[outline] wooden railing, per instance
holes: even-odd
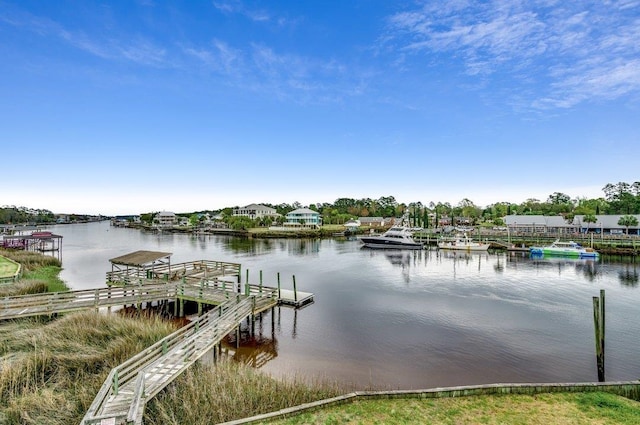
[[[210,304],[219,304],[237,295],[236,285],[225,281],[202,281],[197,283],[179,282],[159,283],[153,280],[139,280],[136,285],[118,286],[87,290],[81,290],[13,296],[5,297],[0,299],[0,320],[77,311],[92,308],[119,306],[130,304],[138,305],[145,302],[160,301],[177,298]],[[246,295],[256,295],[260,298],[277,298],[277,289],[265,287],[260,288],[251,286],[251,290]]]
[[[86,309],[133,304],[170,299],[177,297],[177,289],[184,284],[180,282],[159,285],[155,281],[156,285],[142,285],[69,291],[3,297],[0,301],[0,319],[5,319],[43,315],[49,315]]]
[[[240,276],[241,266],[239,263],[235,263],[207,260],[196,261],[173,264],[174,265],[164,264],[152,267],[153,269],[133,269],[111,271],[106,273],[107,283],[131,284],[135,283],[140,279],[158,279],[168,281],[175,281],[187,277],[196,275],[200,277],[208,278],[230,276]]]

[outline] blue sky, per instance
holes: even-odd
[[[414,1],[174,1],[0,1],[0,130],[3,175],[0,192],[0,204],[50,209],[55,212],[122,214],[164,210],[180,212],[246,205],[255,202],[310,204],[348,198],[394,197],[400,202],[450,202],[453,206],[466,198],[481,206],[502,201],[519,203],[529,198],[545,199],[555,191],[575,197],[600,197],[605,184],[640,181],[640,1]]]

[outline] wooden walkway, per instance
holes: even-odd
[[[152,398],[167,385],[205,354],[216,347],[224,337],[238,327],[246,317],[271,308],[277,304],[277,299],[267,296],[260,297],[253,295],[248,297],[238,294],[231,299],[145,350],[112,370],[82,421],[82,425],[98,424],[103,425],[142,424],[145,403]]]
[[[140,281],[138,285],[58,292],[5,297],[0,300],[0,320],[14,319],[27,317],[71,312],[94,308],[113,307],[127,305],[138,305],[171,299],[186,300],[198,302],[205,304],[220,304],[231,298],[235,297],[237,290],[230,284],[214,282],[189,283],[185,282],[174,282],[166,283],[156,280]],[[273,287],[268,291],[276,291]]]
[[[313,294],[296,290],[294,277],[294,290],[281,289],[278,275],[278,287],[240,283],[240,269],[238,264],[206,261],[198,261],[174,266],[165,270],[159,267],[141,277],[137,268],[130,275],[124,271],[110,272],[107,276],[109,286],[105,288],[5,297],[0,299],[0,321],[42,315],[52,315],[88,309],[96,309],[129,305],[141,306],[146,303],[175,300],[174,314],[182,315],[184,301],[198,302],[198,318],[115,368],[110,373],[82,421],[82,425],[98,424],[105,425],[141,424],[146,403],[196,361],[220,344],[223,338],[238,327],[248,317],[254,318],[258,314],[279,305],[301,306],[313,302]],[[216,306],[211,310],[202,315],[204,304]]]
[[[223,338],[238,327],[242,321],[281,304],[299,306],[312,302],[313,294],[260,285],[242,284],[218,279],[194,282],[183,276],[179,282],[169,282],[157,279],[130,279],[134,284],[96,289],[6,297],[0,299],[0,320],[71,312],[85,309],[132,305],[175,299],[177,305],[188,301],[217,306],[190,323],[113,369],[105,381],[82,421],[82,425],[96,424],[105,425],[141,424],[145,403],[205,354],[218,346]]]

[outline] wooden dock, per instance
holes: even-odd
[[[219,352],[222,339],[237,328],[249,316],[253,321],[257,315],[278,305],[300,307],[313,302],[313,293],[298,291],[293,277],[293,290],[281,288],[279,274],[277,287],[263,285],[261,276],[259,285],[240,282],[240,266],[233,263],[199,261],[175,265],[153,264],[153,270],[136,267],[113,271],[107,274],[107,288],[3,297],[0,301],[0,320],[65,313],[87,309],[98,309],[128,305],[141,306],[146,303],[174,300],[174,315],[183,316],[185,301],[198,303],[198,315],[197,319],[113,369],[82,420],[81,425],[109,425],[142,424],[145,404],[186,369],[208,352],[217,347]],[[209,312],[203,313],[203,305],[214,306]]]
[[[278,297],[280,304],[292,306],[297,307],[301,307],[314,302],[314,298],[313,293],[304,292],[285,289],[280,289]]]
[[[229,300],[130,359],[112,370],[103,385],[101,389],[83,418],[81,425],[105,425],[142,424],[142,420],[145,404],[185,370],[205,354],[218,346],[224,337],[238,327],[245,318],[273,307],[277,302],[276,298],[265,297],[259,298],[253,295],[249,297],[237,294],[235,298]]]
[[[219,280],[191,283],[184,281],[166,283],[160,280],[139,280],[137,285],[132,285],[85,290],[80,290],[12,296],[0,298],[0,320],[5,320],[45,315],[49,316],[83,310],[130,305],[141,306],[142,304],[176,299],[175,308],[181,309],[173,311],[176,316],[182,316],[184,301],[198,302],[200,314],[202,310],[202,305],[219,305],[241,293],[245,297],[252,296],[273,298],[277,305],[300,307],[313,301],[313,293],[281,289],[264,285],[235,284]]]

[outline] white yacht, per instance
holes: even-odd
[[[409,227],[404,224],[408,222],[408,216],[405,214],[401,225],[397,226],[394,225],[381,235],[367,236],[360,238],[364,246],[370,248],[395,249],[423,249],[423,244],[415,241],[410,227]]]

